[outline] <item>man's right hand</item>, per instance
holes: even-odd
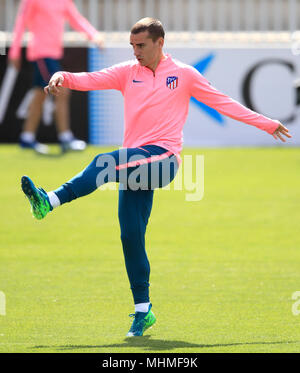
[[[16,70],[20,71],[21,67],[21,59],[19,58],[15,58],[13,59],[9,59],[9,64],[13,66]]]
[[[51,78],[48,85],[44,88],[44,92],[47,94],[51,94],[55,96],[59,96],[62,92],[63,90],[62,85],[64,80],[63,75],[59,73],[55,73]]]

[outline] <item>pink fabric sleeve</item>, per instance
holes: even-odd
[[[72,0],[68,0],[68,2],[66,10],[66,18],[73,29],[84,32],[88,37],[91,41],[97,32],[97,30],[90,24],[86,18],[81,15],[74,4]]]
[[[63,87],[69,88],[75,90],[83,91],[96,90],[115,89],[123,92],[125,86],[127,74],[128,68],[127,70],[128,65],[124,64],[118,64],[102,70],[101,71],[93,72],[72,73],[66,72],[59,72],[64,76]]]
[[[212,87],[208,81],[195,69],[191,68],[192,75],[191,90],[191,95],[198,100],[216,110],[220,113],[239,121],[254,126],[271,134],[276,130],[279,124],[275,121],[251,110],[247,108],[233,99],[217,90],[216,88]]]
[[[25,31],[27,21],[31,16],[33,12],[34,8],[34,0],[22,0],[19,7],[15,25],[14,30],[14,32],[13,41],[8,55],[9,59],[16,59],[20,57],[21,51],[21,43],[24,31]]]

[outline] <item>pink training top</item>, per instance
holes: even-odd
[[[124,97],[125,124],[123,147],[136,147],[151,144],[163,147],[177,155],[181,152],[183,139],[182,132],[188,113],[189,103],[191,96],[222,113],[234,119],[257,127],[271,134],[277,129],[278,123],[264,116],[250,110],[211,86],[209,82],[194,68],[171,58],[169,54],[166,58],[161,60],[154,74],[149,68],[141,66],[137,61],[129,61],[115,65],[97,72],[85,73],[79,73],[57,72],[64,77],[63,86],[71,89],[83,91],[92,90],[115,89],[121,91]]]
[[[14,36],[12,45],[9,52],[9,58],[14,59],[19,58],[22,38],[25,28],[32,32],[32,38],[29,42],[27,50],[27,59],[31,61],[43,58],[61,59],[63,55],[63,43],[64,23],[66,19],[69,22],[72,28],[86,33],[89,39],[93,39],[97,31],[79,12],[71,0],[22,0],[20,5],[14,30]]]

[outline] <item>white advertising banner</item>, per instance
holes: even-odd
[[[293,137],[284,146],[291,146],[300,145],[300,104],[297,90],[294,85],[295,80],[300,76],[300,60],[287,48],[278,49],[244,48],[204,49],[198,48],[176,47],[164,49],[173,57],[193,66],[207,78],[214,87],[251,109],[274,119],[278,119],[288,127]],[[184,129],[184,146],[216,147],[221,146],[271,146],[284,145],[268,134],[256,128],[224,116],[192,98],[190,104],[189,114]],[[123,99],[121,93],[113,91],[98,91],[89,93],[90,142],[94,144],[100,144],[121,145],[123,137]],[[102,52],[91,48],[89,55],[89,71],[99,70],[110,65],[134,58],[131,48],[108,48]]]

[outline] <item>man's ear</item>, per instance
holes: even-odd
[[[160,37],[159,40],[159,46],[162,48],[164,45],[164,38]]]

